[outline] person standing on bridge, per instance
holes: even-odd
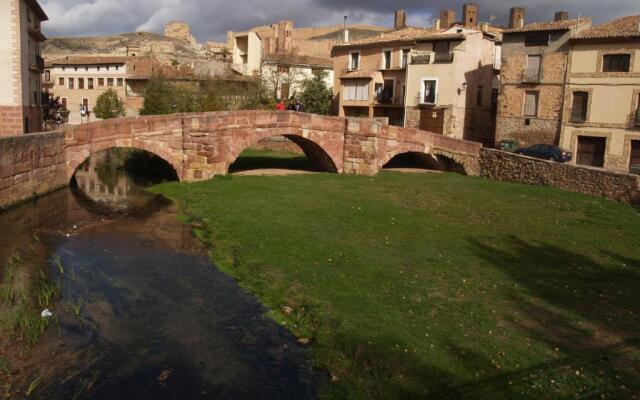
[[[294,103],[291,104],[289,109],[294,111],[301,112],[304,110],[303,104],[301,103],[300,99],[296,99]]]
[[[286,107],[284,101],[281,99],[279,99],[278,103],[276,105],[276,110],[280,111],[284,111]]]

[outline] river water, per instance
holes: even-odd
[[[175,207],[167,200],[142,190],[146,182],[134,179],[120,168],[126,155],[117,149],[94,157],[78,169],[75,188],[65,189],[0,214],[0,257],[6,258],[18,248],[37,254],[48,267],[52,276],[61,286],[61,298],[51,309],[57,322],[50,327],[23,365],[23,374],[43,376],[32,398],[61,399],[286,399],[315,398],[317,388],[326,377],[311,367],[308,350],[297,344],[295,337],[264,315],[267,310],[252,296],[243,291],[233,279],[218,271],[207,256],[207,251],[192,235],[190,226],[177,220]]]

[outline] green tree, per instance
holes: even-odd
[[[324,71],[315,71],[312,77],[305,79],[302,84],[303,92],[302,90],[301,100],[305,108],[306,112],[324,115],[330,114],[332,109],[332,92],[325,82],[328,74]]]
[[[53,95],[46,92],[42,92],[42,100],[41,104],[43,105],[43,118],[45,125],[45,129],[56,129],[67,121],[69,111],[64,108],[60,100],[60,96],[54,97]]]
[[[169,114],[173,112],[172,103],[174,94],[173,91],[173,87],[162,77],[152,77],[145,87],[144,101],[142,109],[140,111],[140,115],[158,115]]]
[[[112,89],[108,89],[97,98],[95,106],[93,110],[95,115],[97,118],[106,119],[116,118],[125,116],[124,102],[119,97],[116,91]]]

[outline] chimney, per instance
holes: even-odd
[[[444,29],[448,29],[449,28],[453,25],[455,24],[456,13],[452,10],[443,10],[440,14],[441,27]]]
[[[434,22],[434,26],[433,24],[434,30],[438,31],[441,30],[441,20],[439,19],[435,19]]]
[[[481,31],[487,33],[489,29],[489,24],[485,22],[484,22],[480,24],[480,27]]]
[[[509,28],[514,29],[520,28],[524,27],[525,13],[525,8],[521,7],[513,7],[510,11]]]
[[[555,13],[554,17],[554,21],[564,21],[569,19],[569,13],[565,11],[559,11]]]
[[[406,11],[404,10],[396,10],[395,13],[394,23],[394,27],[396,30],[401,29],[406,27]]]
[[[343,39],[344,43],[349,43],[349,30],[347,29],[348,17],[349,16],[344,16],[344,24],[343,35]]]
[[[474,27],[478,25],[478,5],[474,3],[467,3],[463,5],[463,18],[464,18],[463,22],[464,26],[469,28]]]

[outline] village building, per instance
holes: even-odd
[[[582,31],[571,39],[570,67],[565,87],[563,124],[560,142],[561,147],[572,150],[575,163],[600,167],[616,170],[628,171],[631,165],[640,165],[640,15],[625,17]]]
[[[566,75],[570,48],[569,40],[591,26],[591,18],[569,19],[568,12],[557,12],[553,21],[524,24],[525,10],[521,8],[511,8],[509,27],[503,34],[500,91],[498,99],[496,142],[503,140],[517,140],[521,147],[537,144],[557,144],[560,138],[564,84]]]
[[[41,75],[44,69],[44,61],[41,55],[41,43],[46,39],[42,33],[41,28],[42,22],[49,19],[36,0],[5,0],[0,3],[0,35],[3,39],[0,43],[0,74],[3,78],[0,82],[0,136],[6,136],[40,131],[42,127],[41,92]]]
[[[474,4],[466,4],[463,8],[463,22],[455,22],[455,12],[445,9],[433,28],[427,29],[406,26],[406,14],[401,10],[396,11],[394,31],[341,44],[333,47],[335,77],[334,82],[334,94],[340,116],[386,118],[390,124],[427,130],[448,136],[484,142],[493,142],[495,101],[497,93],[500,52],[501,30],[484,23],[478,23],[478,7]]]
[[[137,116],[143,104],[144,88],[149,79],[154,75],[162,73],[160,65],[151,57],[66,57],[61,59],[48,61],[44,75],[44,87],[46,91],[55,96],[60,98],[63,107],[69,111],[68,124],[77,124],[97,120],[93,112],[98,96],[110,89],[114,90],[124,103],[126,116]]]

